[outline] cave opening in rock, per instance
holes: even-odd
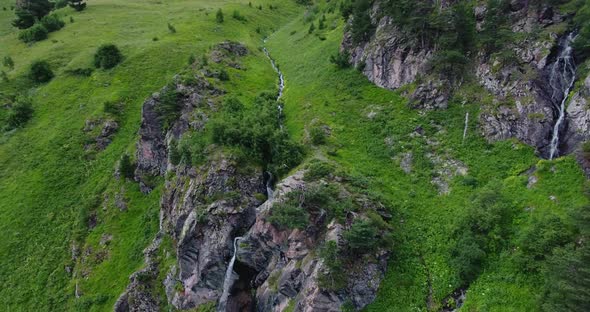
[[[239,278],[234,283],[230,291],[230,294],[227,302],[226,311],[251,312],[255,311],[256,306],[255,295],[255,289],[252,285],[252,281],[256,278],[257,272],[248,266],[238,261],[236,261],[234,265],[234,272],[238,274]]]

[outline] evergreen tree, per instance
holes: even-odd
[[[53,3],[46,0],[17,0],[15,10],[16,19],[12,21],[12,25],[20,29],[25,29],[31,27],[34,23],[42,18],[46,15],[51,11],[53,7]]]
[[[69,0],[69,6],[73,8],[77,11],[81,11],[85,9],[87,4],[86,4],[85,0]]]
[[[219,9],[216,14],[216,19],[217,23],[223,23],[224,21],[224,15],[221,9]]]
[[[133,164],[132,164],[130,156],[128,154],[124,154],[121,159],[119,163],[119,171],[122,177],[126,178],[127,179],[132,179],[134,176],[134,171]]]
[[[312,22],[309,28],[308,33],[310,34],[314,32],[315,30],[315,26],[313,22]]]

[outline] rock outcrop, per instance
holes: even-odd
[[[563,96],[553,94],[551,83],[551,69],[562,46],[570,16],[560,14],[558,9],[546,4],[539,4],[524,0],[512,0],[506,14],[511,31],[525,38],[507,44],[501,53],[493,54],[481,51],[470,56],[475,64],[475,77],[479,83],[494,99],[489,103],[477,103],[483,106],[479,120],[482,134],[490,141],[516,138],[536,148],[540,157],[549,157],[551,140],[559,114],[558,110]],[[354,43],[352,39],[352,30],[345,33],[340,50],[349,53],[351,63],[361,70],[367,78],[382,88],[395,89],[415,83],[412,93],[408,94],[412,107],[420,109],[439,109],[447,107],[453,87],[429,73],[429,63],[438,52],[433,48],[410,45],[388,16],[383,16],[379,8],[380,2],[376,1],[371,13],[371,18],[376,28],[374,35],[365,42]],[[559,155],[571,153],[584,141],[590,139],[588,128],[590,121],[586,104],[588,86],[584,85],[574,92],[569,101],[565,120],[560,128]],[[477,31],[481,31],[488,11],[484,3],[474,8]],[[445,1],[441,8],[451,5],[453,1]],[[586,77],[577,77],[580,81]]]

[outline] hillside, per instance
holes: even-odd
[[[588,184],[589,96],[588,55],[590,2],[584,1],[447,1],[355,0],[165,1],[89,1],[81,12],[67,6],[52,11],[65,25],[37,42],[25,43],[12,23],[14,1],[0,0],[0,56],[5,79],[0,82],[0,240],[0,305],[7,311],[448,311],[584,311],[588,304]],[[95,53],[104,44],[113,44],[123,56],[111,69],[98,68]],[[30,73],[33,62],[46,61],[54,76],[43,83]],[[489,23],[507,32],[491,32]]]

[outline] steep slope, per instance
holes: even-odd
[[[108,311],[125,288],[130,274],[142,265],[142,250],[149,245],[158,229],[160,185],[148,196],[141,193],[136,183],[117,179],[114,174],[118,161],[124,153],[133,154],[141,116],[141,104],[149,95],[158,90],[186,65],[189,55],[205,55],[210,45],[228,39],[257,43],[256,27],[265,32],[277,27],[297,10],[292,3],[281,4],[277,11],[268,9],[272,1],[261,1],[262,9],[248,7],[248,1],[224,2],[192,1],[176,1],[163,3],[148,1],[101,1],[91,2],[85,11],[78,13],[69,8],[57,11],[68,24],[61,30],[50,34],[49,39],[29,46],[18,41],[16,30],[9,25],[14,15],[7,0],[1,3],[8,9],[1,12],[0,56],[10,55],[16,64],[13,70],[2,69],[8,73],[9,82],[0,82],[0,92],[9,94],[17,90],[33,97],[34,117],[24,128],[3,135],[0,147],[0,227],[4,237],[0,243],[0,306],[11,311],[63,311],[67,310]],[[105,151],[85,151],[84,147],[93,136],[84,132],[86,121],[109,116],[102,108],[107,101],[123,103],[123,111],[117,118],[120,127]],[[89,77],[79,77],[65,72],[70,69],[92,67],[93,52],[102,43],[113,43],[120,47],[125,59],[122,64],[111,70],[97,70]],[[255,85],[271,87],[275,84],[273,72],[261,53],[261,58],[249,58],[247,64],[254,74],[235,89],[242,90],[241,97],[248,98],[259,92],[249,87]],[[35,59],[48,60],[56,76],[50,83],[32,86],[27,77],[30,64]],[[215,13],[221,6],[226,13],[226,22],[222,25],[215,23]],[[240,10],[249,21],[243,23],[230,17],[233,10]],[[176,33],[170,33],[166,23],[175,25]]]

